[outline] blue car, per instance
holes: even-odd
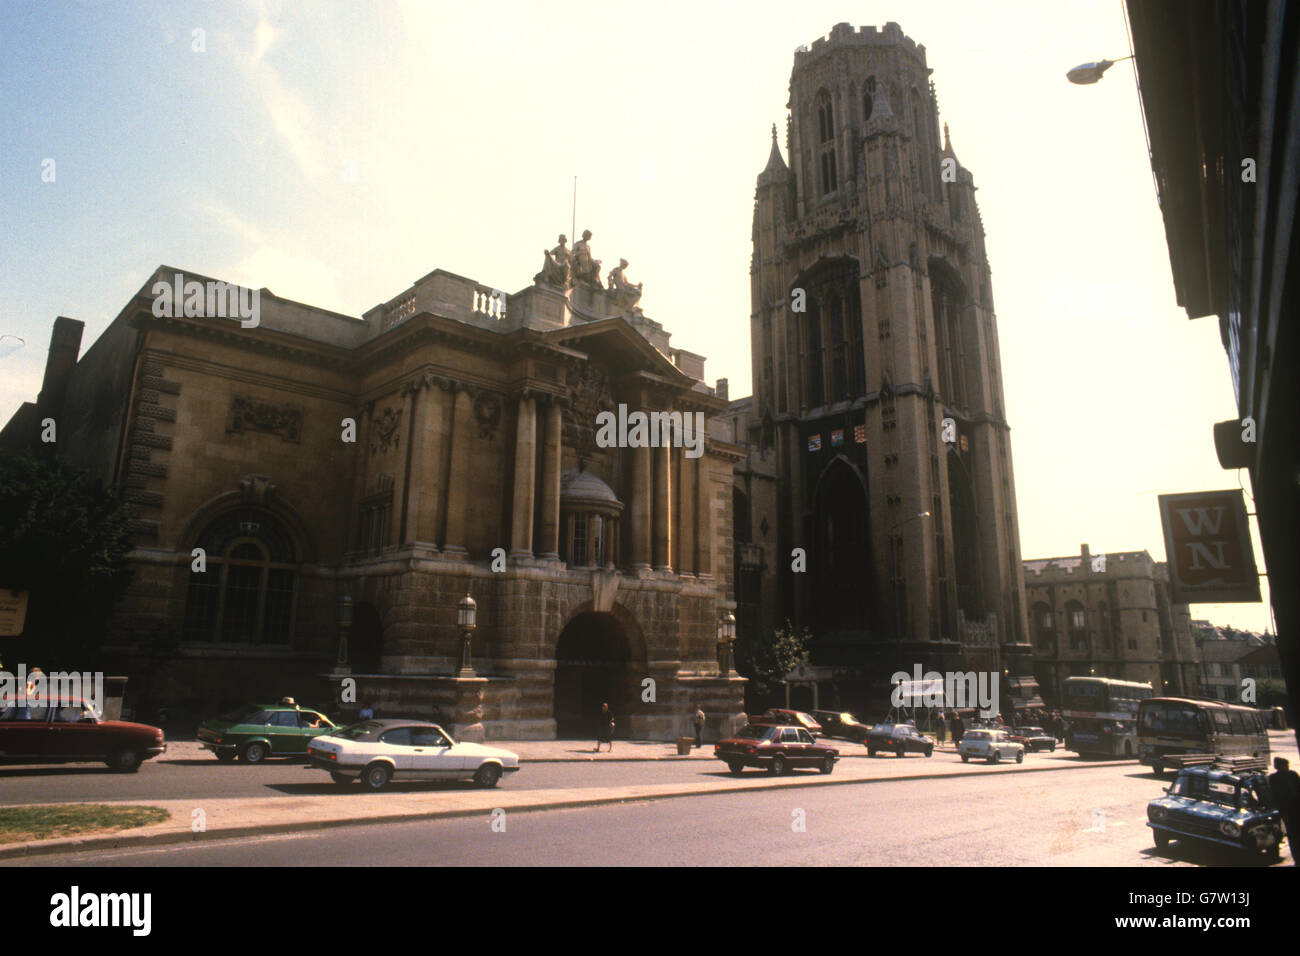
[[[1152,828],[1156,847],[1165,848],[1172,839],[1185,839],[1222,845],[1275,860],[1279,857],[1282,832],[1280,811],[1273,805],[1264,773],[1258,772],[1234,772],[1206,767],[1193,767],[1181,771],[1164,796],[1148,803],[1148,825]]]

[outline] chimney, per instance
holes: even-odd
[[[1091,556],[1089,546],[1086,542],[1080,545],[1080,550],[1083,569],[1084,572],[1089,572],[1091,569]]]
[[[42,414],[57,415],[61,410],[70,374],[76,365],[85,324],[78,320],[60,316],[56,318],[53,326],[42,387],[36,403]]]
[[[722,400],[729,400],[728,383],[728,378],[720,378],[716,380],[715,395]]]

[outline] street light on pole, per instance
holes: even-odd
[[[1103,59],[1099,61],[1081,64],[1067,71],[1066,77],[1070,82],[1080,85],[1089,85],[1098,82],[1110,66],[1123,60],[1132,59],[1132,55],[1114,60]]]
[[[901,543],[901,536],[895,533],[913,521],[931,516],[929,511],[924,511],[913,516],[900,523],[891,526],[890,533],[892,576],[892,589],[895,633],[897,637],[900,632],[898,593],[899,589],[898,560],[898,545],[896,541]]]
[[[458,622],[462,632],[462,644],[461,667],[458,675],[461,679],[477,677],[472,665],[471,652],[471,636],[476,627],[476,603],[467,591],[466,595],[458,604]]]

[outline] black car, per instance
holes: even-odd
[[[844,739],[857,742],[864,742],[869,732],[870,728],[856,719],[852,713],[821,710],[815,710],[811,712],[814,718],[821,724],[823,736]]]
[[[934,739],[920,733],[914,725],[883,723],[872,726],[865,742],[869,756],[874,757],[878,751],[891,751],[898,757],[904,757],[907,752],[923,753],[927,757],[932,757],[936,743]]]

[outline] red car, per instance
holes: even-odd
[[[114,772],[136,772],[144,760],[163,754],[165,750],[163,731],[157,727],[124,721],[104,721],[85,700],[61,700],[52,704],[34,701],[21,705],[10,703],[0,704],[0,763],[38,763],[105,762]]]
[[[737,733],[735,737],[718,742],[715,746],[715,756],[725,762],[732,774],[740,775],[746,767],[755,767],[776,775],[784,774],[795,768],[818,768],[822,773],[831,774],[840,754],[836,748],[816,743],[805,728],[772,724],[750,724]]]

